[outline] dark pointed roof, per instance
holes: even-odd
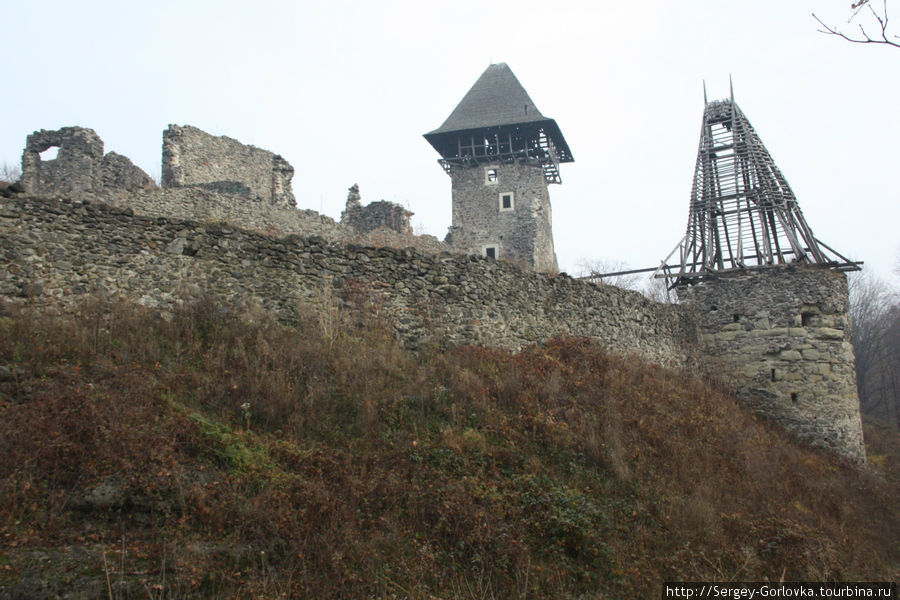
[[[537,137],[546,136],[555,147],[556,157],[553,162],[573,162],[568,145],[555,120],[544,116],[537,108],[517,78],[505,63],[490,64],[440,127],[423,135],[444,158],[457,151],[456,134],[460,132],[496,128],[517,128],[525,135]]]
[[[528,123],[549,120],[542,115],[510,68],[504,62],[490,65],[483,73],[441,126],[433,131],[429,132],[426,136],[454,131]]]

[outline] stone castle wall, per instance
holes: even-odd
[[[130,193],[111,194],[105,202],[118,208],[129,209],[138,214],[155,217],[194,220],[202,222],[213,222],[276,236],[288,235],[309,236],[318,236],[332,242],[345,242],[376,246],[413,247],[433,253],[445,251],[448,247],[433,236],[412,234],[408,227],[401,232],[385,227],[363,230],[357,229],[353,223],[342,223],[312,210],[287,208],[251,201],[241,194],[233,194],[197,186],[169,188],[136,194]]]
[[[552,221],[549,192],[541,166],[515,162],[452,168],[450,174],[452,182],[452,224],[449,238],[454,249],[461,252],[484,255],[486,246],[496,248],[497,256],[540,272],[556,272],[557,264],[552,235]],[[511,208],[505,210],[501,203],[502,194],[511,194]],[[497,178],[488,177],[488,170],[493,170]]]
[[[846,278],[844,274],[820,268],[795,266],[721,275],[678,293],[700,331],[701,352],[708,369],[730,378],[737,392],[752,409],[773,419],[813,444],[827,447],[856,461],[865,460],[854,364]]]
[[[384,309],[400,338],[412,348],[426,344],[481,344],[515,349],[561,334],[594,337],[614,353],[637,355],[656,363],[676,368],[685,363],[685,326],[677,307],[653,303],[636,292],[605,286],[596,286],[564,276],[552,278],[484,257],[427,254],[413,249],[377,248],[329,243],[321,238],[273,237],[216,224],[134,215],[131,210],[78,202],[21,198],[0,201],[0,297],[52,308],[74,308],[88,292],[133,299],[146,306],[168,309],[187,299],[210,293],[233,307],[261,306],[291,320],[299,305],[348,290],[365,293]]]
[[[162,185],[166,188],[195,186],[226,193],[240,195],[256,201],[284,208],[297,206],[290,184],[295,170],[284,158],[269,151],[246,145],[225,136],[213,136],[195,127],[171,125],[163,133]]]

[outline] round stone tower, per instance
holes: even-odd
[[[771,418],[813,445],[826,447],[856,462],[866,461],[857,390],[846,277],[843,271],[858,270],[858,266],[816,238],[804,217],[793,192],[751,124],[731,96],[729,100],[706,102],[686,233],[678,247],[681,264],[663,267],[671,287],[676,289],[680,301],[690,307],[700,334],[700,357],[706,369],[729,382],[749,407]]]

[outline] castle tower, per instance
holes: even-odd
[[[730,380],[739,396],[751,408],[775,421],[813,445],[826,447],[855,462],[865,461],[851,334],[847,281],[843,271],[858,270],[858,266],[815,238],[790,187],[740,108],[735,103],[732,99],[706,103],[691,198],[687,231],[680,245],[680,264],[667,274],[681,302],[691,308],[700,333],[702,362],[720,377]]]
[[[508,66],[499,62],[488,67],[441,126],[424,136],[441,156],[439,162],[451,177],[452,193],[452,223],[447,239],[456,251],[507,259],[542,272],[556,271],[557,264],[552,235],[552,220],[548,184],[561,183],[559,164],[573,160],[567,144],[556,122],[542,115]]]

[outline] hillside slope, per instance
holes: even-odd
[[[744,412],[727,393],[689,375],[605,353],[595,342],[563,337],[516,354],[474,347],[406,353],[375,317],[343,309],[307,313],[292,327],[259,313],[237,315],[207,300],[164,317],[143,309],[92,301],[74,318],[42,316],[20,308],[0,308],[0,568],[0,598],[275,598],[641,598],[658,596],[662,580],[897,580],[900,569],[896,430],[876,429],[873,470],[859,471],[826,454],[801,447],[780,430]]]

